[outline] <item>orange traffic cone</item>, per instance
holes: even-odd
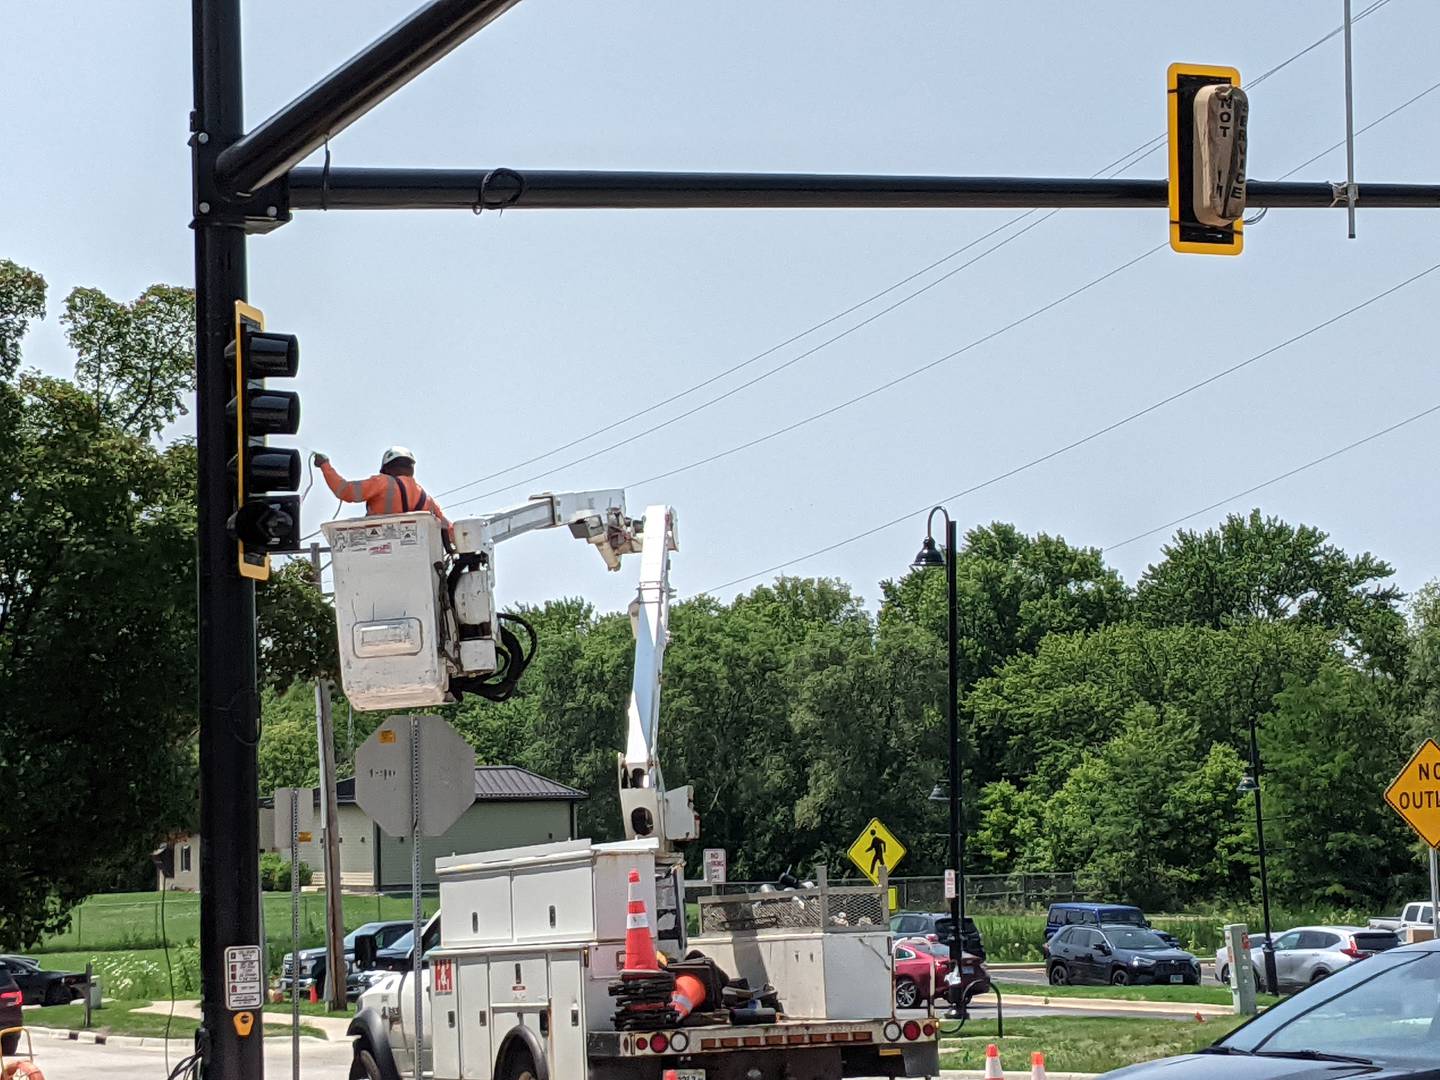
[[[659,970],[654,940],[651,934],[649,921],[644,902],[639,893],[640,877],[638,871],[632,869],[628,874],[629,892],[627,915],[625,972],[654,972]]]
[[[313,980],[309,986],[308,995],[308,1001],[311,1003],[318,1003],[319,998],[317,985]]]
[[[989,1044],[986,1049],[986,1058],[983,1076],[987,1080],[1005,1080],[1000,1061],[998,1047],[994,1044]]]
[[[1037,1051],[1032,1053],[1031,1080],[1046,1080],[1045,1055],[1041,1052]]]
[[[682,1021],[695,1009],[706,1001],[706,991],[704,983],[694,975],[686,973],[677,976],[675,989],[671,998],[671,1005],[678,1017]]]

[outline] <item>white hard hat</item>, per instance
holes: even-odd
[[[385,451],[382,457],[381,469],[397,460],[404,459],[408,460],[413,464],[415,461],[415,454],[408,448],[401,446],[392,446]]]

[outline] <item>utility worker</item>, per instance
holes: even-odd
[[[415,454],[403,446],[392,446],[383,453],[379,473],[361,481],[346,481],[331,465],[327,455],[317,452],[313,456],[314,463],[318,465],[331,491],[343,502],[365,503],[368,516],[429,511],[440,521],[447,539],[452,539],[453,527],[438,505],[414,479]]]

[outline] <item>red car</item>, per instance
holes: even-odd
[[[926,938],[905,938],[896,942],[893,949],[895,1005],[899,1008],[915,1008],[938,996],[943,999],[947,992],[946,978],[951,966],[948,946]],[[960,984],[963,1000],[967,1003],[975,994],[989,990],[989,978],[982,962],[967,952],[963,957]]]

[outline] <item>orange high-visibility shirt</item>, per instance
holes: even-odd
[[[327,460],[321,466],[322,474],[332,492],[343,502],[365,503],[368,515],[383,515],[425,511],[432,513],[447,531],[451,531],[451,524],[435,501],[426,494],[414,477],[377,474],[361,481],[346,481]]]

